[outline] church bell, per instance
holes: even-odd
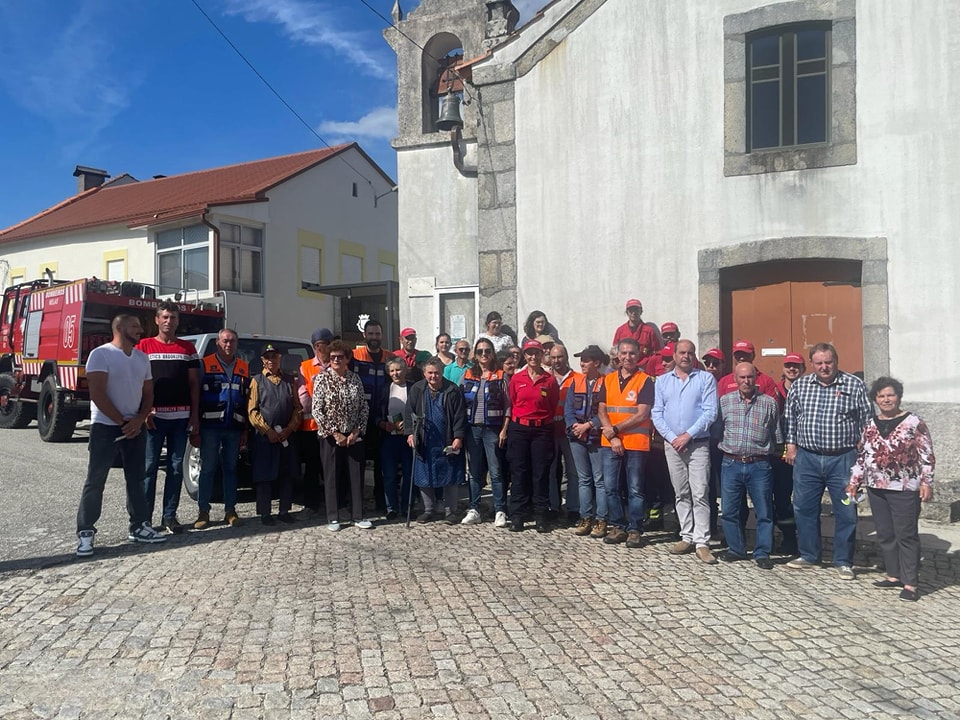
[[[436,123],[436,128],[440,131],[451,131],[455,129],[463,128],[464,124],[460,111],[460,99],[454,92],[449,92],[444,97],[439,118]]]

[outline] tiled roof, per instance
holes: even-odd
[[[130,227],[160,223],[199,215],[211,206],[264,200],[266,191],[354,146],[366,157],[355,142],[328,148],[138,182],[93,188],[73,196],[34,216],[0,232],[0,243],[107,225],[125,224]]]

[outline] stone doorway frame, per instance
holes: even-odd
[[[805,260],[852,260],[861,262],[861,291],[863,334],[864,372],[867,383],[879,376],[889,374],[890,363],[889,342],[889,312],[887,268],[887,240],[883,237],[848,237],[811,236],[807,237],[784,237],[738,243],[727,247],[703,249],[698,252],[699,288],[698,322],[698,351],[719,345],[721,322],[721,299],[720,270],[776,261]]]

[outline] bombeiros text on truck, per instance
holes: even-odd
[[[36,418],[40,436],[46,442],[63,442],[71,437],[78,421],[88,418],[90,407],[85,365],[91,350],[112,340],[111,322],[118,314],[127,313],[140,317],[146,338],[156,334],[155,311],[160,302],[156,286],[130,281],[111,281],[94,278],[66,281],[49,278],[16,284],[5,290],[0,308],[0,428],[23,428]],[[174,295],[180,310],[179,335],[218,332],[224,325],[224,309],[217,304],[200,302],[197,291],[179,291]],[[189,301],[191,294],[197,294],[194,302]]]

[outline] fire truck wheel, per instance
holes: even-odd
[[[15,383],[13,376],[8,373],[2,373],[0,377],[0,428],[9,429],[26,427],[35,418],[35,406],[22,402],[14,397]]]
[[[37,411],[38,429],[42,440],[46,442],[63,442],[69,440],[73,435],[78,419],[75,413],[64,408],[62,398],[58,390],[55,376],[50,375],[43,381],[40,394]]]

